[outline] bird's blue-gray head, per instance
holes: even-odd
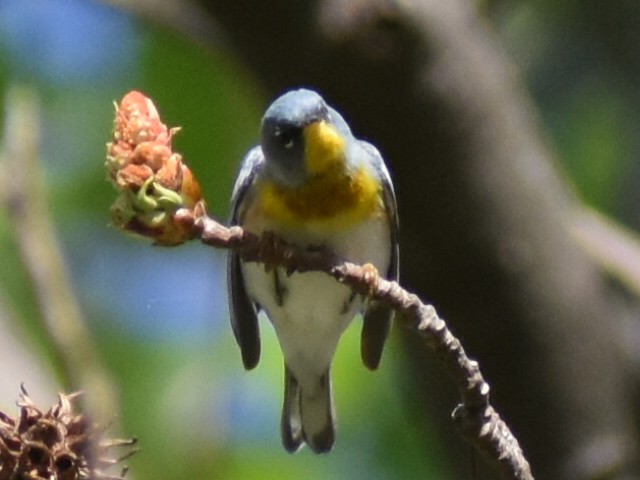
[[[348,127],[340,115],[328,106],[318,93],[304,88],[288,92],[276,99],[268,108],[262,120],[261,133],[261,145],[265,158],[265,172],[270,179],[277,183],[290,188],[298,187],[311,175],[318,164],[331,161],[330,154],[324,153],[326,149],[317,147],[340,141],[346,145],[346,138],[350,136]],[[312,144],[311,154],[314,158],[308,158],[311,144]]]

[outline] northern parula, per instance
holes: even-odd
[[[272,232],[283,239],[304,248],[326,247],[346,260],[361,264],[372,263],[385,278],[395,280],[398,276],[398,216],[393,186],[381,155],[375,147],[354,137],[342,116],[327,104],[318,93],[304,88],[283,94],[269,106],[262,120],[260,145],[253,148],[244,159],[233,191],[231,223],[259,235],[265,232]],[[257,312],[264,310],[274,327],[284,358],[284,399],[281,423],[282,442],[287,451],[295,453],[305,442],[315,453],[328,452],[334,444],[336,428],[330,369],[340,337],[358,312],[364,313],[361,341],[361,354],[364,364],[372,370],[378,367],[392,319],[392,311],[376,302],[366,302],[344,285],[322,272],[293,273],[289,275],[281,268],[265,269],[264,265],[242,261],[233,251],[228,258],[229,301],[232,326],[246,370],[256,367],[260,356],[260,342]]]

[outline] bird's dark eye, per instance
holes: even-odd
[[[294,147],[295,143],[300,139],[302,130],[297,127],[285,127],[276,129],[275,136],[278,140],[279,144],[286,149],[290,149]]]

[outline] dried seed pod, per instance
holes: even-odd
[[[111,475],[106,470],[138,451],[130,448],[120,457],[114,458],[111,451],[115,447],[131,447],[136,443],[135,439],[119,440],[108,439],[103,436],[104,430],[94,426],[84,414],[75,412],[73,402],[80,394],[59,394],[58,402],[45,411],[36,406],[22,385],[20,399],[17,404],[20,409],[19,416],[15,418],[4,412],[0,412],[0,480],[123,480],[126,473],[126,467],[117,475]]]

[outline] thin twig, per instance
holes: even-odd
[[[271,266],[280,266],[291,272],[323,271],[361,294],[390,306],[396,311],[404,326],[415,332],[427,347],[435,351],[458,386],[462,401],[453,411],[453,419],[463,435],[501,474],[504,479],[532,480],[533,476],[528,463],[514,435],[489,402],[489,386],[483,377],[477,362],[468,358],[459,340],[450,332],[444,320],[439,317],[433,306],[424,304],[417,296],[408,292],[397,283],[388,281],[380,277],[370,265],[361,266],[342,260],[330,251],[309,252],[295,247],[272,235],[258,237],[237,226],[228,228],[207,216],[194,217],[188,209],[177,211],[175,218],[204,243],[211,246],[237,250],[245,261],[261,262]]]
[[[640,296],[640,239],[638,234],[600,213],[586,206],[580,206],[570,218],[569,230],[589,256],[607,273],[618,280],[636,296]]]
[[[72,288],[48,207],[39,158],[39,102],[32,90],[16,87],[9,90],[6,103],[7,107],[3,150],[0,157],[4,180],[10,179],[3,187],[4,194],[0,199],[0,206],[4,207],[15,233],[19,253],[37,298],[42,326],[51,342],[63,371],[63,382],[68,390],[82,389],[86,391],[85,400],[88,409],[97,421],[104,422],[117,415],[116,396],[113,383],[101,362],[95,346],[81,313]]]

